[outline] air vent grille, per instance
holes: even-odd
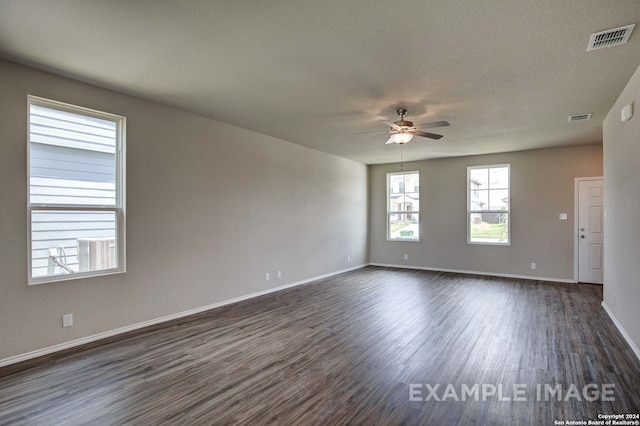
[[[586,121],[591,119],[592,113],[587,113],[589,114],[580,114],[569,116],[568,120],[569,122],[582,121]]]
[[[603,48],[615,46],[627,43],[628,40],[635,26],[635,24],[625,26],[592,34],[589,41],[587,51],[591,51]]]

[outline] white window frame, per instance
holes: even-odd
[[[467,213],[466,217],[467,229],[467,244],[477,245],[510,246],[512,241],[511,228],[512,219],[511,210],[511,175],[510,164],[493,164],[489,165],[467,166],[467,187],[466,191],[467,205]],[[471,170],[478,169],[483,169],[502,168],[505,167],[508,169],[508,210],[493,210],[471,211]],[[506,213],[508,215],[507,226],[507,231],[508,237],[507,242],[502,243],[498,242],[471,241],[471,228],[470,224],[471,220],[471,214],[477,214],[480,213],[497,213],[502,214]]]
[[[406,210],[402,212],[398,211],[391,211],[391,204],[390,200],[391,190],[391,176],[396,175],[418,174],[418,182],[420,181],[420,173],[417,169],[413,171],[392,172],[386,173],[386,182],[387,186],[386,197],[386,204],[387,208],[386,217],[386,235],[387,241],[416,242],[420,241],[421,228],[420,223],[420,208],[416,211],[411,211],[411,214],[416,214],[418,217],[418,234],[416,238],[400,238],[402,237],[392,238],[391,235],[390,222],[389,217],[393,214],[407,214]],[[418,192],[420,195],[421,186],[419,182],[418,185]],[[402,193],[411,192],[415,191],[407,191],[405,186]]]
[[[28,259],[28,284],[31,285],[71,280],[126,272],[126,237],[125,216],[126,186],[125,182],[126,124],[126,117],[35,96],[28,95],[27,110],[27,225],[28,235],[27,239]],[[56,204],[31,202],[31,136],[31,105],[39,106],[114,122],[116,123],[116,144],[115,155],[116,177],[115,188],[116,196],[115,205]],[[77,211],[100,212],[114,212],[116,219],[116,229],[117,267],[108,269],[38,277],[33,277],[32,260],[32,211]]]

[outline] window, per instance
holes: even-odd
[[[468,243],[510,245],[509,231],[510,227],[510,192],[509,188],[510,174],[510,165],[493,165],[491,166],[480,166],[468,167],[467,172],[468,238]]]
[[[413,172],[387,173],[387,239],[392,240],[419,241],[419,203],[420,199],[419,188],[419,172],[415,171]]]
[[[28,205],[29,243],[29,283],[34,284],[125,271],[124,163],[124,145],[125,119],[126,118],[31,96],[28,98],[29,110],[28,151],[29,164]]]

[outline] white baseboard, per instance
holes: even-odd
[[[185,311],[138,323],[115,329],[82,338],[59,344],[3,359],[0,359],[0,367],[9,365],[57,352],[128,332],[165,322],[185,317],[227,305],[250,299],[312,282],[318,280],[365,267],[367,264],[360,265],[318,276],[249,294],[230,299]]]
[[[609,308],[603,300],[601,305],[607,313],[613,322],[633,351],[638,359],[640,360],[640,349],[633,341],[630,336],[623,327]]]
[[[468,274],[477,275],[490,276],[523,279],[544,281],[568,283],[575,283],[576,281],[569,279],[552,278],[544,277],[522,275],[487,272],[476,271],[429,267],[405,265],[374,263],[370,263],[371,266],[390,267],[396,268],[411,269],[424,270],[440,272],[448,272]]]

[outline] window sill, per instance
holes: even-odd
[[[499,246],[510,246],[511,244],[510,242],[504,243],[483,242],[481,242],[467,241],[467,244],[472,245],[480,245]]]
[[[70,274],[60,275],[30,278],[28,284],[31,285],[37,285],[44,284],[89,278],[105,276],[110,275],[121,274],[126,272],[126,268],[118,268],[114,269],[109,269],[98,271],[79,273],[81,272]]]

